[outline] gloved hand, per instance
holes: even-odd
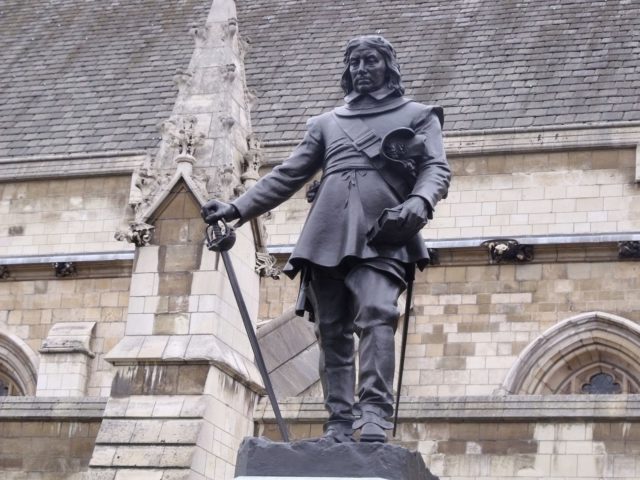
[[[426,223],[429,217],[431,207],[428,204],[424,199],[418,196],[410,196],[405,202],[394,208],[394,210],[399,210],[399,218],[401,223],[401,227],[407,231],[415,231],[416,234]]]
[[[205,222],[210,225],[216,224],[221,219],[227,221],[231,221],[240,218],[240,214],[235,206],[215,199],[211,199],[201,209],[201,215]]]

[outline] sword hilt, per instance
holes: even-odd
[[[220,220],[207,226],[205,233],[207,248],[212,251],[221,252],[227,251],[231,249],[235,243],[236,239],[235,230],[224,221],[224,219],[220,219]]]

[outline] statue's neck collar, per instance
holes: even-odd
[[[405,97],[394,95],[388,95],[379,100],[377,100],[369,94],[359,101],[353,101],[341,107],[337,107],[334,111],[337,115],[344,116],[360,116],[381,113],[395,109],[411,101],[411,100]]]
[[[393,94],[397,94],[396,90],[388,88],[387,86],[384,86],[379,89],[372,92],[364,93],[359,93],[353,90],[343,98],[347,104],[366,102],[370,100],[380,101]]]

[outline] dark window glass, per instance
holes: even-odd
[[[622,392],[621,384],[617,383],[612,375],[605,373],[598,373],[590,378],[590,382],[582,386],[582,392],[589,394],[617,394]]]

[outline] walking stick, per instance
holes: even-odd
[[[408,332],[412,296],[413,284],[413,279],[411,279],[407,285],[404,319],[404,326],[402,334],[400,359],[399,366],[399,370],[397,388],[397,395],[394,416],[393,436],[395,437],[397,428],[399,409],[401,390],[403,377],[404,365]]]
[[[235,244],[235,233],[232,227],[228,226],[224,220],[220,220],[223,228],[217,223],[209,225],[206,230],[206,237],[207,247],[209,250],[219,252],[222,258],[232,290],[240,312],[251,346],[257,366],[266,389],[269,400],[272,406],[278,427],[282,438],[285,442],[289,442],[289,437],[286,425],[281,415],[275,394],[268,373],[248,311],[242,295],[236,275],[228,251]]]

